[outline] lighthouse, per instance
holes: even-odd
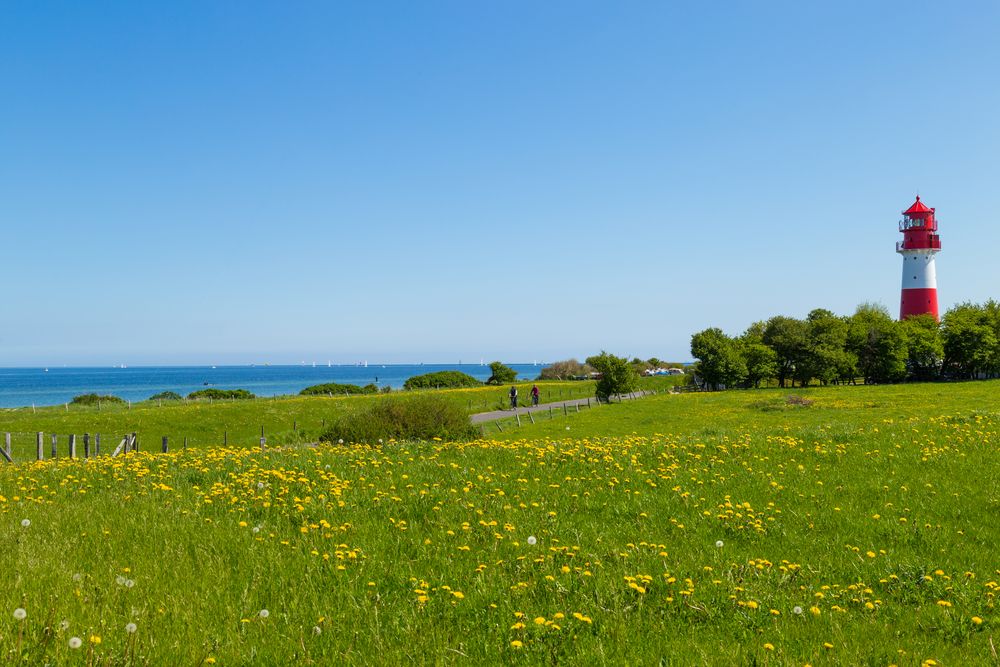
[[[915,202],[906,210],[902,212],[903,217],[899,224],[899,230],[903,235],[903,240],[896,243],[896,250],[903,258],[900,320],[905,319],[914,315],[929,314],[939,320],[935,262],[935,255],[942,249],[934,208],[930,208],[923,204],[918,195]]]

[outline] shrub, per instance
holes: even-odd
[[[624,394],[633,391],[637,388],[638,378],[632,366],[626,359],[603,352],[599,355],[588,358],[587,363],[596,369],[601,375],[595,388],[595,392],[598,398],[603,401],[609,400],[611,396]]]
[[[373,444],[380,440],[394,439],[398,440],[411,439],[427,440],[435,437],[450,440],[467,439],[475,435],[475,430],[462,407],[440,396],[428,395],[405,397],[385,398],[369,403],[354,413],[341,416],[321,434],[320,440],[326,442],[366,443]]]
[[[198,399],[205,398],[219,400],[234,399],[239,400],[252,399],[256,398],[255,394],[243,389],[227,390],[210,388],[196,391],[189,394],[187,399]]]
[[[86,394],[75,396],[70,402],[75,405],[95,405],[102,403],[122,404],[126,402],[125,400],[113,395],[99,395],[95,393]]]
[[[419,389],[448,388],[477,387],[482,386],[482,382],[467,374],[457,371],[439,371],[411,377],[404,384],[404,389],[408,390]]]
[[[149,401],[159,400],[165,400],[172,401],[181,400],[184,398],[182,396],[172,391],[164,391],[149,397]]]
[[[378,393],[379,389],[376,385],[370,384],[363,387],[353,384],[326,383],[308,387],[300,391],[300,395],[305,396],[315,395],[344,394],[369,394]]]
[[[499,361],[495,361],[489,364],[492,372],[491,376],[486,382],[487,385],[501,385],[515,382],[517,372]]]
[[[543,368],[539,377],[540,380],[566,380],[589,377],[593,369],[589,366],[574,359],[555,362]]]

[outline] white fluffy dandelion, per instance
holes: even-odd
[[[313,634],[318,636],[318,635],[322,634],[322,628],[318,626],[314,626],[312,632],[313,630]]]
[[[64,631],[68,629],[70,625],[69,621],[64,619],[60,622],[59,626],[61,631]]]
[[[123,585],[127,588],[131,588],[135,585],[135,581],[131,579],[126,579]]]
[[[259,533],[261,529],[260,526],[255,526],[252,528],[252,532],[255,534]]]
[[[724,546],[724,542],[722,540],[718,540],[714,543],[717,548],[721,548]]]
[[[121,586],[125,585],[127,578],[122,575],[117,575],[115,579],[116,584]]]
[[[266,609],[262,609],[258,612],[258,616],[263,619],[265,619],[269,617],[269,611]]]
[[[26,610],[22,608],[16,608],[13,613],[13,617],[17,620],[23,620],[26,618],[27,614]]]
[[[30,519],[25,518],[21,520],[21,526],[25,528],[30,527],[31,523]]]
[[[265,488],[265,486],[264,482],[258,482],[257,486],[258,490],[261,490]]]
[[[801,615],[803,612],[803,610],[801,606],[794,606],[792,610],[793,614],[797,615]]]
[[[537,539],[534,535],[530,535],[526,540],[528,544],[533,546],[537,543]]]
[[[78,637],[71,637],[68,642],[69,649],[79,649],[82,645],[82,640]]]
[[[132,634],[136,632],[137,630],[137,626],[135,623],[131,622],[125,626],[125,630],[128,634]]]
[[[81,573],[76,573],[72,575],[72,580],[75,582],[81,582],[83,577]]]

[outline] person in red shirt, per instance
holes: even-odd
[[[537,386],[538,385],[534,385],[531,390],[531,395],[532,405],[536,406],[539,404],[540,392]]]

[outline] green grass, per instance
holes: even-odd
[[[186,439],[189,447],[229,445],[247,447],[258,446],[262,428],[270,444],[289,444],[315,441],[330,419],[384,396],[353,396],[285,397],[230,401],[185,401],[145,402],[123,405],[79,406],[75,405],[39,408],[0,409],[0,432],[12,433],[12,447],[16,460],[35,458],[36,432],[45,433],[45,456],[50,454],[50,434],[57,434],[60,454],[66,455],[69,433],[78,435],[78,452],[82,452],[82,434],[102,435],[102,452],[111,451],[125,433],[137,432],[141,447],[160,449],[162,436],[168,436],[171,448],[181,448]],[[437,392],[471,413],[494,410],[508,405],[508,387],[481,387]],[[594,382],[538,382],[543,403],[593,395]],[[527,399],[532,383],[517,383],[523,402]],[[419,392],[402,392],[407,395]]]
[[[1000,579],[1000,406],[1000,382],[665,395],[582,411],[468,443],[392,443],[382,448],[294,447],[276,451],[208,447],[181,453],[22,464],[0,468],[0,543],[4,543],[7,584],[0,591],[0,654],[11,664],[188,664],[427,664],[920,664],[929,658],[945,665],[997,664],[992,637],[1000,621],[994,605]],[[83,649],[69,649],[71,636],[83,638]],[[29,613],[23,622],[11,616],[17,606]]]

